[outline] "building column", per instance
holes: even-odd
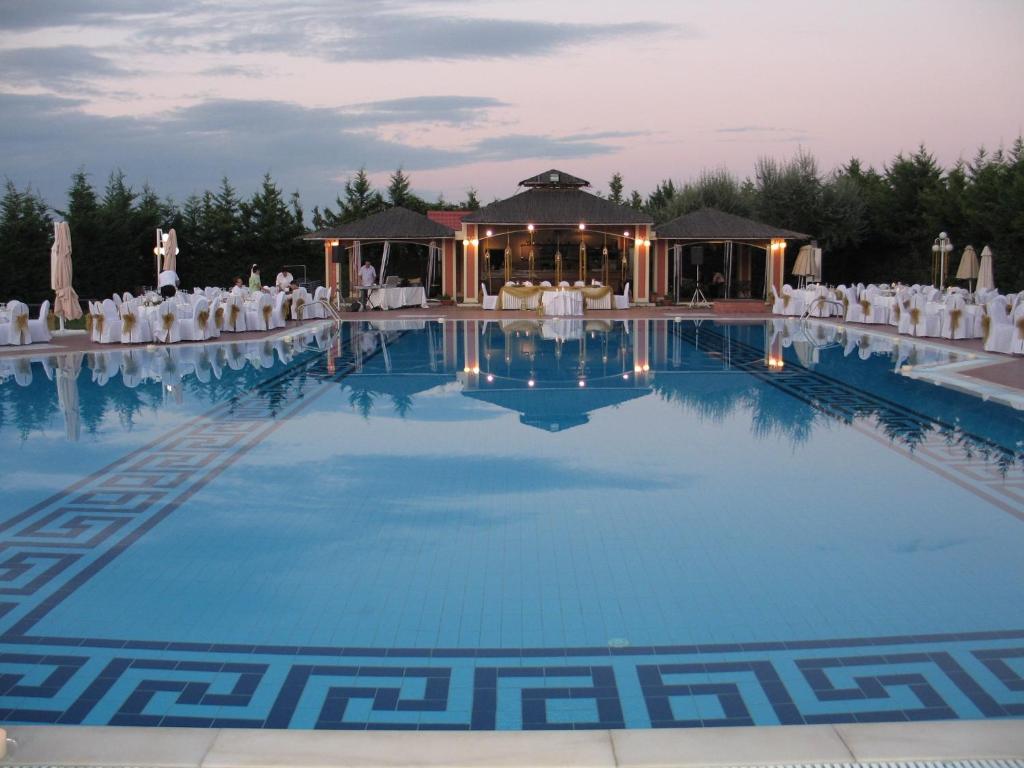
[[[463,303],[472,305],[479,304],[479,250],[478,227],[474,224],[470,224],[466,227],[466,239],[463,244]]]
[[[346,251],[348,255],[349,283],[350,286],[357,286],[359,283],[358,272],[360,265],[355,246],[357,241],[348,241]]]
[[[654,294],[665,297],[668,293],[669,244],[667,240],[656,240],[652,246],[655,250],[654,267]]]
[[[456,243],[454,239],[444,239],[442,242],[442,271],[441,278],[442,294],[454,299],[457,293],[456,282]]]
[[[323,240],[324,250],[325,267],[324,276],[324,285],[329,288],[336,289],[338,284],[333,280],[335,273],[335,266],[333,262],[333,241],[329,240]]]
[[[650,303],[650,254],[649,225],[637,225],[635,233],[636,237],[635,241],[633,272],[633,285],[634,305],[646,305]]]
[[[784,266],[786,242],[784,239],[772,239],[770,246],[770,256],[769,260],[770,270],[769,283],[775,286],[776,292],[781,296],[784,276]],[[767,300],[771,301],[770,295]]]

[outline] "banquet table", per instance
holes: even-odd
[[[407,287],[379,287],[369,290],[367,297],[367,307],[378,308],[385,310],[402,307],[413,306],[427,307],[426,292],[422,286],[411,286]]]
[[[612,309],[612,288],[604,286],[529,286],[507,285],[502,287],[499,296],[499,304],[502,309],[536,309],[543,306],[545,314],[582,314],[583,308],[590,309]],[[548,298],[552,294],[571,295],[572,299],[561,299],[560,302],[571,301],[579,303],[579,311],[549,312],[546,307],[552,299]]]
[[[544,314],[552,316],[578,316],[583,314],[583,297],[581,292],[577,290],[558,290],[554,291],[547,291],[541,294]]]

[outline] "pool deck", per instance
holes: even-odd
[[[782,726],[698,729],[440,733],[300,731],[51,726],[11,727],[7,753],[0,766],[172,766],[184,768],[247,768],[251,766],[402,766],[688,766],[861,765],[910,761],[1015,760],[1024,758],[1024,722],[1007,720],[845,725]]]

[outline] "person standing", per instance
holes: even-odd
[[[366,260],[360,268],[358,274],[361,285],[365,287],[374,285],[377,278],[377,273],[375,269],[372,265],[369,260]]]
[[[286,267],[282,266],[276,278],[275,284],[281,291],[288,292],[292,290],[293,277]]]
[[[178,286],[180,281],[175,271],[171,270],[164,270],[158,274],[158,292],[165,298],[170,298],[176,295]]]
[[[262,288],[260,275],[260,271],[258,265],[252,264],[251,271],[248,283],[249,290],[252,292],[259,292]]]

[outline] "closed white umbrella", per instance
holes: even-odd
[[[176,232],[172,227],[164,244],[164,248],[163,271],[176,271],[176,257],[179,252],[177,245]]]
[[[979,266],[975,250],[972,245],[967,245],[964,251],[955,277],[960,280],[969,280],[969,289],[970,291],[971,281],[978,277],[979,270]]]
[[[995,288],[993,273],[993,255],[991,250],[987,244],[981,252],[981,259],[977,277],[976,291],[991,290]]]
[[[65,319],[79,319],[83,314],[78,297],[72,286],[73,274],[71,256],[72,251],[69,226],[66,222],[57,222],[55,226],[55,236],[54,243],[51,249],[51,287],[55,292],[54,312],[60,319],[61,330],[63,330]]]
[[[798,281],[799,287],[803,286],[808,276],[814,274],[813,265],[813,249],[811,245],[804,245],[799,249],[797,257],[792,270],[793,275],[802,279]]]

